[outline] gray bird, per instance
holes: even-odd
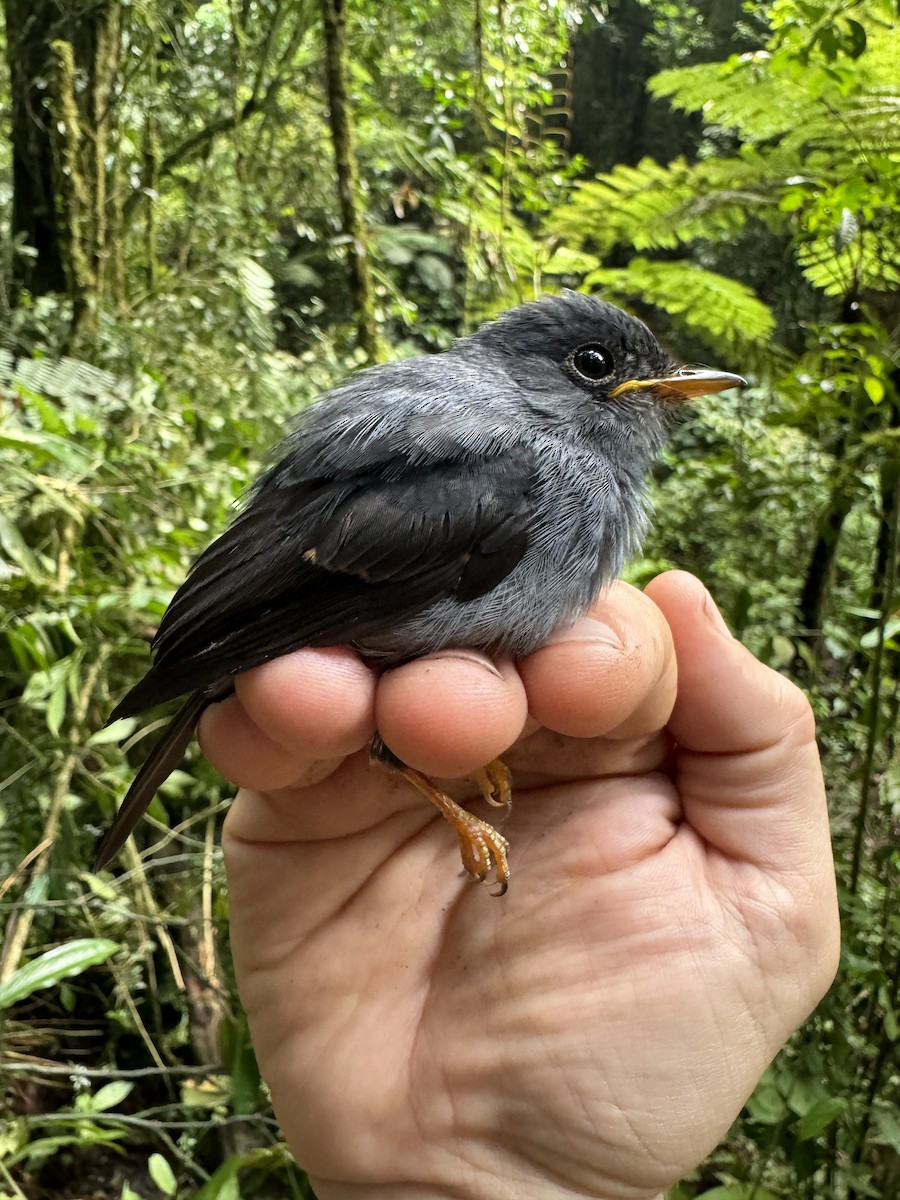
[[[349,644],[375,666],[389,667],[452,645],[518,657],[535,650],[556,630],[580,618],[638,548],[646,526],[645,479],[680,402],[744,383],[736,374],[675,368],[645,324],[607,303],[572,291],[513,309],[441,353],[365,369],[301,414],[279,461],[254,484],[248,503],[227,531],[197,559],[166,612],[152,645],[154,663],[111,714],[111,721],[189,694],[139,772],[96,854],[98,870],[116,855],[158,788],[180,760],[205,707],[231,694],[235,674],[302,647]],[[372,760],[404,775],[437,806],[457,832],[464,866],[477,879],[493,878],[504,893],[509,876],[507,840],[401,761],[375,736]],[[510,803],[510,775],[498,760],[477,774],[485,798],[497,806]]]

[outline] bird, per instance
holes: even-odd
[[[204,709],[234,692],[234,675],[300,648],[350,645],[378,671],[451,646],[519,659],[585,614],[640,546],[648,523],[647,476],[683,401],[746,383],[727,371],[678,367],[643,321],[599,297],[568,290],[514,307],[454,343],[445,351],[369,366],[327,392],[300,414],[273,464],[258,478],[230,526],[196,560],[170,602],[151,645],[152,665],[112,711],[111,722],[187,696],[145,761],[97,850],[95,869],[110,865],[162,783],[181,760]],[[376,733],[370,760],[405,778],[435,805],[456,832],[465,871],[504,894],[509,882],[508,840],[494,827],[457,803],[426,776],[403,763]],[[475,775],[489,803],[508,809],[513,783],[501,759]]]

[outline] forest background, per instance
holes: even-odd
[[[681,357],[744,373],[751,387],[702,404],[679,429],[654,481],[658,516],[634,582],[673,564],[698,572],[721,602],[732,628],[766,661],[800,681],[816,706],[829,785],[845,932],[840,976],[822,1006],[771,1067],[723,1146],[673,1193],[680,1200],[900,1198],[900,911],[899,632],[897,585],[900,444],[897,10],[885,0],[600,0],[592,5],[560,0],[398,0],[6,0],[0,94],[0,1009],[4,1009],[0,1104],[0,1197],[227,1200],[310,1195],[278,1137],[232,983],[216,826],[228,794],[196,754],[165,786],[116,880],[88,873],[93,847],[144,750],[120,743],[136,726],[103,729],[106,713],[146,666],[148,638],[191,559],[219,529],[289,416],[354,367],[379,358],[436,350],[498,309],[568,285],[599,293],[641,315]]]

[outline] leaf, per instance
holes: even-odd
[[[249,303],[262,312],[269,312],[274,304],[273,281],[272,276],[259,264],[251,258],[244,257],[238,264],[238,275],[243,293]]]
[[[168,1161],[160,1153],[153,1153],[148,1160],[148,1171],[154,1182],[161,1192],[168,1196],[175,1196],[177,1189],[177,1180]]]
[[[698,1200],[779,1200],[781,1199],[766,1189],[750,1183],[734,1183],[717,1187],[699,1194]]]
[[[768,345],[774,331],[775,319],[771,309],[743,284],[687,261],[653,261],[637,257],[624,268],[602,268],[588,276],[585,283],[603,285],[612,301],[636,299],[665,311],[674,322],[682,324],[711,345],[721,349],[723,341],[735,347],[749,343]]]
[[[865,50],[867,45],[867,34],[863,24],[853,19],[847,19],[848,33],[845,39],[845,50],[849,57],[855,60],[859,58]]]
[[[27,545],[15,523],[6,516],[0,512],[0,545],[9,557],[22,571],[31,583],[40,583],[46,579],[46,575],[30,549]]]
[[[108,725],[103,726],[88,738],[87,745],[97,746],[121,742],[128,738],[137,726],[137,718],[120,718],[120,719]]]
[[[0,430],[0,447],[29,450],[36,461],[42,461],[49,457],[55,459],[79,475],[87,475],[92,473],[95,467],[95,460],[68,439],[45,432],[37,433],[23,429],[15,429],[8,426]]]
[[[63,680],[51,693],[46,710],[46,720],[48,728],[54,736],[58,735],[65,715],[66,707],[66,685]]]
[[[115,1080],[103,1086],[96,1092],[88,1098],[87,1110],[94,1113],[105,1112],[118,1107],[125,1098],[130,1094],[134,1087],[134,1083],[124,1080]]]
[[[773,1125],[782,1119],[787,1111],[786,1103],[770,1072],[768,1071],[747,1102],[746,1106],[752,1120],[762,1124]]]
[[[222,1164],[199,1190],[191,1195],[190,1200],[238,1200],[237,1178],[239,1171],[245,1168],[253,1168],[272,1171],[288,1165],[291,1161],[287,1148],[282,1143],[274,1146],[257,1148],[233,1155]]]
[[[900,1121],[892,1110],[884,1106],[876,1105],[873,1109],[873,1120],[882,1141],[893,1148],[900,1155]]]
[[[82,873],[81,877],[94,895],[108,903],[115,903],[119,898],[119,894],[116,888],[111,886],[101,878],[94,874],[86,871]]]
[[[878,405],[884,398],[886,389],[884,384],[881,379],[873,375],[869,375],[864,379],[863,384],[864,390],[874,405]]]
[[[62,979],[78,975],[90,967],[99,964],[121,949],[120,943],[104,938],[82,938],[57,946],[16,970],[7,980],[0,984],[0,1009],[8,1007],[41,989],[57,985]]]
[[[800,1142],[811,1140],[821,1135],[824,1131],[846,1107],[846,1102],[843,1098],[834,1097],[817,1100],[806,1112],[800,1120],[797,1127],[797,1137]]]
[[[452,270],[445,261],[433,254],[422,254],[415,259],[415,270],[425,287],[437,294],[448,292],[452,289],[454,282],[454,276]]]
[[[877,647],[880,635],[879,627],[877,626],[861,636],[859,644],[862,649],[871,650]],[[900,630],[900,613],[891,616],[886,622],[884,628],[884,638],[885,642],[893,638]]]

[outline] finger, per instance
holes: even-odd
[[[826,802],[812,714],[808,701],[797,687],[757,660],[728,631],[709,594],[698,580],[684,572],[670,572],[651,582],[646,592],[660,608],[672,629],[679,669],[678,697],[669,726],[678,744],[677,780],[683,799],[686,819],[707,843],[720,849],[730,857],[770,868],[832,873]]]
[[[310,760],[306,755],[286,750],[271,739],[252,721],[238,698],[232,695],[226,700],[209,708],[203,715],[198,731],[198,739],[203,753],[218,772],[236,786],[257,788],[266,791],[288,787],[309,776],[311,770],[317,772],[325,760]],[[326,760],[333,765],[341,759]]]
[[[520,677],[511,662],[493,662],[481,654],[465,650],[448,650],[414,661],[383,674],[376,695],[376,725],[387,746],[406,764],[430,775],[451,778],[471,773],[504,753],[520,734],[527,717],[527,701]]]
[[[268,790],[308,779],[311,768],[360,750],[374,734],[375,677],[348,647],[321,649],[303,649],[235,677],[236,695],[206,711],[199,732],[202,749],[217,770],[239,786]]]
[[[624,583],[616,583],[598,600],[589,616],[554,636],[549,643],[517,664],[528,698],[529,712],[543,727],[571,737],[586,738],[609,737],[620,739],[645,737],[664,728],[671,713],[676,694],[676,660],[670,631],[660,610],[644,594]]]

